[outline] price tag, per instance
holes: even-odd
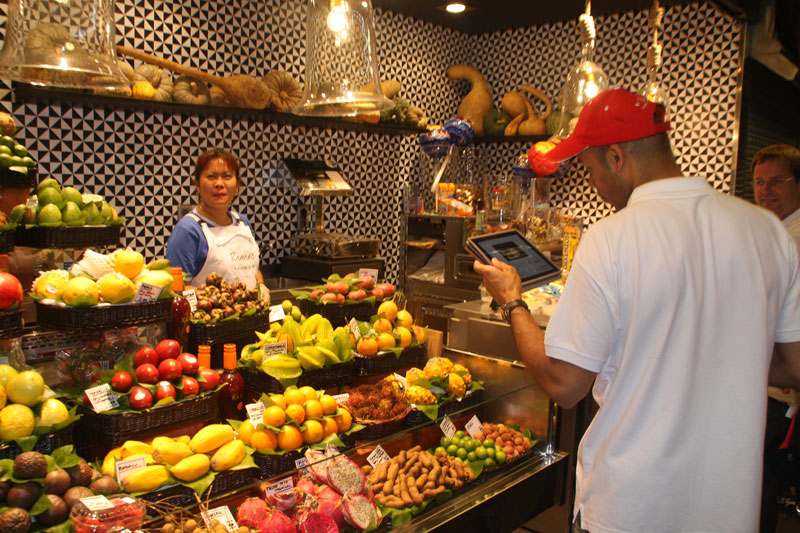
[[[266,407],[261,401],[245,405],[246,410],[251,423],[256,427],[260,424],[263,424],[263,417]]]
[[[266,358],[267,356],[279,354],[286,354],[288,346],[286,341],[276,343],[266,344],[262,347],[264,357]]]
[[[230,532],[237,531],[239,527],[230,510],[227,506],[222,506],[203,512],[202,515],[208,529],[211,530],[211,522],[215,519],[218,521]]]
[[[473,415],[467,423],[466,422],[465,428],[468,433],[472,438],[476,438],[476,434],[477,435],[483,431],[482,424],[478,418],[477,415]]]
[[[298,469],[302,469],[308,466],[308,462],[306,458],[302,457],[295,460],[295,467]]]
[[[378,444],[375,449],[367,456],[367,460],[370,465],[374,468],[382,463],[391,459],[385,450]]]
[[[157,286],[146,283],[142,283],[136,293],[133,299],[133,303],[138,303],[157,300],[160,295],[162,291],[162,288]]]
[[[278,304],[269,307],[269,321],[270,323],[278,321],[284,319],[286,315],[282,305]]]
[[[452,438],[456,431],[456,427],[455,426],[449,417],[444,417],[441,423],[440,422],[440,427],[445,435],[448,439]]]
[[[357,322],[355,318],[352,318],[349,323],[349,325],[350,329],[354,336],[356,340],[360,339],[361,335],[359,327]]]
[[[119,483],[129,474],[134,471],[143,468],[147,465],[145,456],[137,457],[124,460],[116,461],[115,465],[116,473],[116,478]]]
[[[378,269],[360,268],[357,274],[357,278],[362,278],[368,276],[372,277],[373,280],[377,282],[379,270]]]
[[[0,356],[0,365],[9,365],[10,363],[9,357],[5,356]]]
[[[263,489],[265,496],[284,493],[289,492],[293,489],[294,485],[292,477],[288,477],[278,481],[270,483]]]
[[[99,386],[87,389],[85,392],[95,412],[99,413],[105,411],[117,408],[119,407],[118,399],[117,395],[112,392],[109,384],[104,384]]]
[[[394,376],[399,383],[402,388],[405,389],[407,388],[407,383],[405,377],[399,374],[395,373],[393,373]]]
[[[197,298],[195,290],[186,290],[181,293],[184,297],[189,302],[190,306],[191,312],[195,312],[197,309]]]
[[[85,505],[89,510],[94,511],[99,511],[109,509],[113,509],[114,505],[103,495],[98,495],[94,496],[90,496],[82,498],[79,501]]]
[[[336,395],[332,396],[337,403],[342,403],[346,402],[349,398],[349,393],[343,393]]]

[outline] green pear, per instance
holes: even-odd
[[[63,199],[60,192],[56,189],[51,187],[47,187],[37,193],[37,197],[38,205],[41,208],[49,204],[54,204],[60,207],[63,203]]]
[[[61,192],[62,197],[65,202],[72,202],[76,204],[79,209],[83,207],[83,201],[81,193],[73,187],[64,187]]]
[[[61,189],[59,183],[56,179],[52,178],[47,178],[49,179],[42,180],[38,185],[36,190],[37,194],[47,188],[54,188],[59,194]]]
[[[17,204],[11,211],[8,218],[10,222],[14,223],[18,223],[22,222],[24,214],[25,214],[26,206],[25,204]]]
[[[86,205],[82,210],[82,211],[85,216],[85,224],[90,225],[96,225],[102,223],[100,212],[94,202],[93,202]]]
[[[103,200],[101,205],[100,214],[102,221],[101,223],[107,225],[112,222],[113,216],[112,209],[106,200]]]
[[[62,221],[61,212],[57,205],[51,203],[46,205],[40,209],[37,218],[37,224],[44,226],[55,226],[60,225]]]
[[[77,204],[71,201],[67,201],[65,206],[61,214],[63,222],[70,226],[79,226],[85,224],[85,217]]]

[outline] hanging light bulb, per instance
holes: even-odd
[[[647,80],[638,93],[650,101],[664,106],[665,109],[668,113],[668,94],[666,90],[659,82],[659,72],[662,61],[661,54],[662,48],[658,41],[658,32],[661,26],[664,10],[659,4],[659,0],[655,0],[649,12],[648,21],[648,26],[653,30],[653,37],[652,42],[647,50]]]
[[[303,100],[293,110],[295,114],[321,116],[351,116],[384,110],[393,107],[393,103],[383,95],[379,78],[371,0],[309,0],[307,12],[306,74]]]

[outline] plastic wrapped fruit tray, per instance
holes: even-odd
[[[357,376],[367,376],[389,372],[404,368],[413,367],[423,368],[427,360],[427,349],[425,345],[417,345],[419,346],[408,347],[402,350],[399,357],[391,351],[373,356],[362,356],[358,354],[354,354],[353,359],[353,374]]]
[[[62,446],[68,445],[73,443],[73,427],[75,424],[70,425],[55,432],[50,434],[41,436],[32,450],[45,454],[50,454],[56,449]],[[0,459],[12,459],[24,452],[15,441],[0,443]]]
[[[145,324],[168,319],[172,316],[172,299],[168,298],[160,300],[146,302],[86,307],[73,307],[47,304],[36,301],[37,321],[40,325],[54,329],[71,331],[107,328],[118,328]]]
[[[330,321],[333,327],[342,326],[346,324],[350,319],[354,318],[357,320],[367,320],[376,313],[376,306],[369,302],[365,302],[337,305],[339,304],[323,304],[308,300],[302,299],[297,301],[302,313],[306,316],[310,316],[318,313]]]
[[[256,313],[249,316],[219,322],[211,324],[191,324],[189,331],[189,343],[193,345],[204,345],[239,337],[246,334],[253,334],[254,331],[261,331],[269,328],[269,313]]]
[[[229,470],[217,473],[213,481],[200,498],[205,501],[253,484],[258,478],[258,470],[254,468],[247,468],[236,470]],[[181,484],[175,484],[162,487],[153,491],[138,496],[138,498],[155,503],[163,501],[170,504],[183,507],[198,503],[197,496],[194,490]]]
[[[343,363],[336,364],[326,369],[306,371],[298,378],[296,385],[300,387],[308,385],[316,389],[326,389],[330,387],[344,385],[350,383],[353,378],[353,359]],[[261,371],[248,368],[239,368],[244,379],[248,391],[258,394],[265,393],[282,393],[285,387],[276,379]]]
[[[14,240],[15,230],[8,230],[0,231],[0,254],[7,254],[13,251],[15,244]]]
[[[461,412],[482,402],[484,397],[484,390],[476,390],[467,395],[460,401],[455,400],[449,401],[439,405],[437,419],[441,420],[445,416],[449,416],[457,412]],[[416,426],[432,421],[422,411],[412,410],[404,420],[404,427],[410,427]]]
[[[27,246],[35,248],[85,248],[95,246],[110,245],[119,246],[122,225],[114,225],[112,226],[88,226],[58,227],[52,228],[39,226],[27,228],[20,226],[16,229],[15,238],[15,244],[19,246]]]
[[[0,311],[0,339],[8,339],[22,336],[23,328],[22,311],[19,309],[12,311]]]

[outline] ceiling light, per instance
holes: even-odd
[[[456,14],[464,12],[466,8],[465,4],[459,3],[451,3],[445,6],[445,8],[447,12]]]

